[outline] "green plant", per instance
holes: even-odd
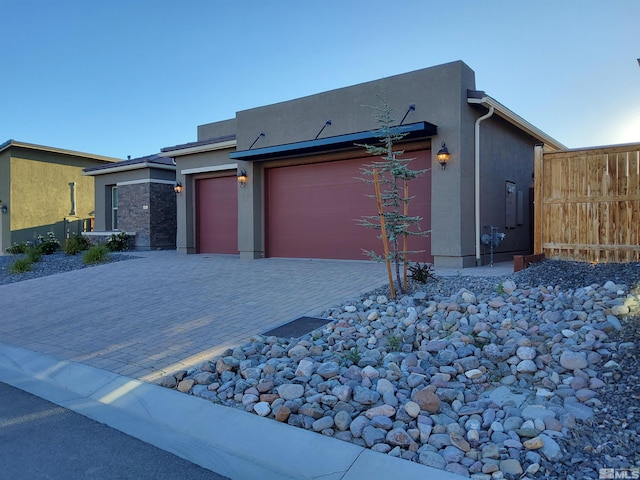
[[[12,273],[17,274],[25,273],[32,270],[33,263],[28,257],[24,257],[15,260],[10,266],[9,268]]]
[[[90,242],[86,238],[79,234],[75,234],[70,237],[66,239],[64,250],[66,254],[71,255],[75,255],[83,251],[87,250],[90,246]]]
[[[361,356],[357,348],[353,347],[344,355],[345,359],[355,365],[357,365],[360,360],[361,360]]]
[[[495,285],[494,290],[500,295],[504,294],[504,288],[502,283],[499,283]]]
[[[15,241],[12,246],[6,248],[6,252],[12,254],[20,254],[25,253],[26,248],[27,248],[32,245],[31,242],[26,241],[28,242],[15,243]]]
[[[25,255],[26,253],[26,258],[27,258],[33,263],[39,262],[41,259],[42,253],[40,249],[36,247],[29,245],[24,250]]]
[[[125,231],[121,231],[116,234],[112,234],[109,239],[106,243],[106,247],[111,251],[115,252],[124,251],[128,250],[128,236]]]
[[[37,245],[39,249],[43,254],[48,255],[52,254],[60,248],[60,244],[53,232],[47,232],[46,236],[39,235],[37,239]]]
[[[390,351],[394,351],[397,352],[401,351],[402,343],[402,337],[398,335],[396,335],[391,334],[387,336],[387,343],[389,347]]]
[[[417,282],[425,284],[431,279],[435,279],[433,269],[433,265],[428,263],[417,263],[408,267],[409,272],[412,279]]]
[[[95,264],[102,263],[106,262],[108,258],[109,250],[106,246],[102,245],[97,245],[89,248],[83,255],[82,260],[84,264]]]

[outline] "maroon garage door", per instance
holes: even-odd
[[[357,179],[362,177],[360,166],[371,162],[371,157],[354,159],[275,168],[267,170],[267,254],[272,257],[344,259],[366,259],[361,249],[372,250],[382,254],[382,242],[377,237],[380,232],[359,226],[357,220],[364,215],[377,215],[376,199],[366,196],[375,194],[373,185]],[[429,170],[423,175],[410,182],[410,195],[416,197],[411,201],[409,214],[423,217],[422,230],[430,230],[431,183]],[[410,237],[409,250],[425,250],[422,254],[412,256],[412,260],[432,262],[429,236],[423,237]],[[406,153],[407,158],[415,158],[409,167],[416,169],[429,169],[431,155],[429,150]]]
[[[231,176],[200,179],[196,180],[196,221],[197,253],[234,254],[238,253],[238,222],[237,207],[238,201],[236,176]]]

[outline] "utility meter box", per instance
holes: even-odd
[[[508,181],[505,184],[505,228],[510,229],[516,228],[517,216],[517,196],[516,183]]]

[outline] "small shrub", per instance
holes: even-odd
[[[6,251],[7,253],[15,255],[18,254],[23,254],[27,248],[31,246],[31,242],[22,242],[20,243],[13,243],[13,245],[12,246],[7,248]]]
[[[9,267],[10,271],[15,274],[20,274],[25,273],[32,270],[33,263],[28,257],[24,257],[15,260]]]
[[[435,279],[433,271],[433,265],[428,263],[417,263],[408,267],[410,274],[411,278],[415,281],[420,283],[425,284],[431,279]]]
[[[495,290],[497,294],[501,295],[505,293],[504,288],[502,282],[495,285],[494,290]]]
[[[89,249],[90,243],[86,238],[79,234],[75,234],[66,240],[64,250],[66,254],[71,255],[75,255],[79,253]]]
[[[40,249],[36,247],[29,245],[31,246],[27,246],[24,250],[25,255],[26,253],[26,258],[27,258],[33,263],[39,262],[41,259],[42,253]]]
[[[83,255],[82,260],[84,264],[95,264],[102,263],[106,262],[108,258],[109,250],[106,246],[101,245],[97,245],[89,248]]]
[[[53,232],[49,232],[44,236],[38,236],[38,247],[43,254],[48,255],[52,254],[60,248],[60,243],[55,236]]]
[[[353,346],[344,356],[344,357],[347,361],[353,363],[351,364],[357,365],[360,360],[361,360],[361,356],[357,348]]]
[[[401,351],[402,343],[402,337],[398,335],[388,335],[387,338],[387,343],[389,347],[390,351],[398,352]]]
[[[110,251],[115,252],[125,251],[128,250],[128,234],[124,231],[122,231],[117,234],[112,234],[108,241],[106,242],[106,246]]]

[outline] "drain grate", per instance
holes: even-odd
[[[297,338],[325,325],[331,321],[325,318],[311,317],[304,316],[268,331],[262,334],[266,336],[274,336],[288,338]]]

